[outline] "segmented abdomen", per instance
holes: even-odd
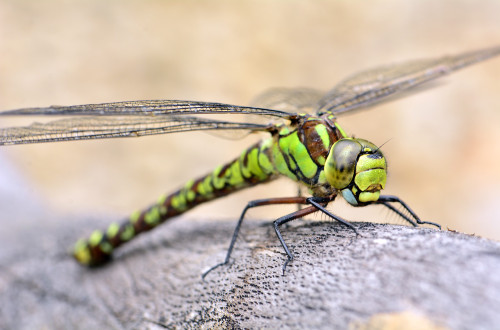
[[[161,196],[156,204],[145,210],[133,213],[123,224],[115,223],[111,224],[106,231],[95,230],[89,238],[78,241],[73,250],[74,257],[81,263],[87,265],[97,265],[109,259],[114,249],[141,233],[152,229],[169,219],[185,212],[198,205],[260,183],[268,181],[279,175],[286,176],[309,187],[311,193],[315,196],[330,196],[336,191],[326,181],[323,165],[333,143],[346,135],[331,117],[319,118],[307,115],[300,115],[299,119],[292,126],[276,125],[269,128],[273,136],[243,151],[239,158],[217,168],[212,172],[196,180],[189,181],[180,189],[169,195]]]
[[[152,229],[169,219],[185,212],[202,203],[230,194],[234,192],[269,180],[274,177],[275,170],[270,155],[269,147],[273,144],[273,138],[269,138],[247,149],[235,160],[217,168],[212,172],[195,180],[190,180],[180,189],[169,195],[164,195],[159,198],[156,204],[143,211],[138,211],[132,214],[127,221],[120,223],[112,223],[106,231],[95,230],[89,238],[79,240],[74,247],[73,254],[76,260],[82,264],[91,266],[100,264],[110,259],[112,253],[115,248],[135,237],[139,234]]]

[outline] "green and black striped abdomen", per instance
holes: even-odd
[[[329,196],[335,192],[326,181],[324,171],[324,164],[330,148],[336,141],[345,135],[332,118],[319,118],[302,115],[293,126],[278,126],[270,127],[273,136],[262,141],[247,149],[235,160],[217,168],[212,172],[196,180],[190,180],[180,189],[169,195],[161,196],[156,204],[145,210],[133,213],[123,224],[115,223],[111,224],[106,231],[95,230],[89,238],[78,241],[73,252],[74,257],[81,263],[87,265],[96,265],[108,260],[114,249],[141,233],[152,229],[169,219],[185,212],[198,205],[232,193],[251,186],[271,180],[278,175],[283,175],[308,187],[314,196]]]
[[[274,138],[269,138],[247,149],[235,160],[223,166],[219,166],[212,172],[196,180],[190,180],[180,189],[169,195],[162,195],[154,205],[143,211],[138,211],[132,214],[127,221],[120,223],[112,223],[106,231],[95,230],[89,238],[79,240],[74,247],[73,254],[77,261],[85,265],[98,265],[108,260],[115,248],[130,240],[141,233],[152,229],[169,219],[185,212],[205,202],[230,194],[234,192],[269,180],[273,177],[275,171],[272,161],[269,157],[269,148],[273,143]]]

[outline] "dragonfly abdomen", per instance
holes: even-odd
[[[136,211],[123,223],[112,223],[106,231],[97,230],[92,233],[88,239],[81,239],[76,244],[73,251],[73,256],[82,264],[91,266],[98,265],[110,259],[112,253],[115,248],[129,241],[140,233],[151,230],[160,224],[193,208],[198,205],[269,180],[275,177],[276,172],[271,159],[269,158],[270,148],[273,143],[274,138],[269,138],[243,151],[238,158],[222,166],[217,167],[214,171],[195,180],[188,181],[183,187],[169,195],[162,195],[155,204],[143,211]]]

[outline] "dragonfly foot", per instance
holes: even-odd
[[[224,261],[224,262],[219,263],[213,266],[203,273],[201,277],[204,282],[206,276],[215,269],[221,266],[227,265],[228,263],[228,261]]]
[[[442,226],[438,224],[433,222],[427,221],[421,221],[417,223],[421,224],[425,224],[434,226],[438,228],[439,228],[439,230],[443,229],[440,227]]]
[[[348,227],[349,228],[353,230],[356,235],[356,238],[361,237],[366,237],[362,235],[355,226],[348,222],[342,222],[342,224],[346,224]]]
[[[285,275],[285,271],[288,264],[290,262],[293,260],[293,257],[288,257],[288,258],[285,262],[282,267],[282,273],[283,277]]]
[[[357,229],[357,228],[353,226],[354,227],[350,227],[355,233],[357,238],[360,237],[364,237]]]

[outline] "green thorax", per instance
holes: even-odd
[[[282,125],[276,125],[276,131],[272,137],[263,141],[260,146],[260,153],[259,162],[262,168],[267,172],[284,175],[293,180],[303,184],[310,189],[313,196],[328,196],[336,191],[327,181],[324,169],[325,162],[334,143],[341,139],[346,137],[345,132],[340,128],[331,115],[327,116],[317,117],[306,115],[300,115],[296,122],[288,126]]]
[[[376,201],[385,185],[387,168],[385,158],[379,148],[366,140],[354,138],[349,138],[331,115],[327,114],[320,117],[305,115],[300,115],[295,122],[290,125],[275,125],[276,129],[272,137],[262,142],[259,147],[259,165],[268,174],[281,174],[308,187],[312,196],[323,197],[331,197],[342,191],[342,196],[351,204],[357,206]]]

